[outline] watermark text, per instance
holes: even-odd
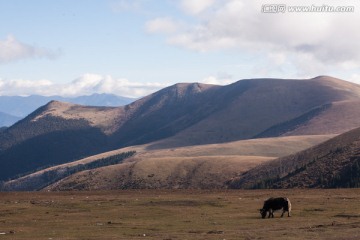
[[[321,5],[313,5],[293,6],[289,6],[285,4],[266,4],[262,5],[261,10],[264,13],[287,13],[285,12],[292,13],[344,13],[351,13],[355,12],[355,6],[343,6]]]

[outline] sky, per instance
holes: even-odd
[[[48,1],[44,0],[0,0],[0,95],[53,95],[70,96],[89,95],[95,93],[109,93],[130,97],[141,97],[179,82],[197,82],[224,85],[243,79],[256,78],[273,78],[300,79],[328,75],[360,84],[360,2],[351,0],[295,0],[289,1],[269,0],[75,0]]]

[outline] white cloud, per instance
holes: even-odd
[[[83,76],[64,86],[62,90],[62,95],[66,96],[83,95],[88,95],[94,93],[110,93],[122,96],[137,97],[143,96],[151,93],[165,86],[165,85],[158,83],[146,83],[132,82],[127,79],[123,78],[114,78],[110,75],[105,76],[93,74],[85,74]]]
[[[35,94],[44,95],[52,88],[54,87],[54,85],[51,81],[47,80],[41,80],[33,81],[21,79],[4,80],[0,79],[0,95],[3,96],[9,96],[16,95],[23,96]]]
[[[332,13],[328,12],[308,13],[292,13],[287,11],[283,13],[261,13],[262,5],[275,3],[270,0],[255,1],[249,0],[222,0],[206,1],[182,0],[181,5],[185,13],[192,13],[192,23],[174,32],[168,32],[166,40],[168,44],[182,47],[188,49],[202,52],[224,50],[233,50],[263,57],[268,59],[268,68],[277,67],[283,64],[290,64],[299,75],[324,74],[335,69],[339,70],[360,69],[360,31],[358,31],[360,19],[360,1],[352,1],[326,0],[318,4],[312,0],[294,0],[286,3],[288,8],[290,5],[305,6],[320,6],[324,4],[330,6],[355,6],[355,13]]]
[[[58,56],[59,53],[52,52],[52,51],[27,44],[21,42],[17,40],[14,36],[10,35],[8,35],[5,40],[0,40],[0,64],[2,63],[6,63],[15,61],[23,59],[36,58],[47,58],[52,59]]]
[[[206,77],[199,82],[207,84],[222,85],[226,85],[230,84],[234,82],[234,80],[231,75],[224,73],[220,73],[216,75],[218,76],[214,76],[212,75]]]
[[[202,12],[213,5],[215,1],[216,0],[182,0],[181,2],[181,6],[187,13],[194,14],[198,14]]]
[[[352,74],[348,80],[348,81],[353,82],[359,84],[360,84],[360,74]]]
[[[268,57],[270,61],[277,65],[282,65],[286,62],[287,58],[285,54],[280,52],[281,53],[274,52],[270,52],[269,54],[268,52]]]
[[[169,37],[167,41],[169,44],[184,47],[193,50],[197,51],[204,52],[211,50],[229,48],[236,47],[236,41],[230,37],[224,36],[217,36],[209,37],[209,33],[207,28],[203,26],[197,26],[192,29],[193,31],[184,32]]]
[[[0,79],[0,95],[6,95],[10,96],[15,95],[23,96],[32,95],[40,95],[49,96],[58,95],[66,97],[74,96],[89,95],[96,93],[106,93],[130,97],[139,97],[147,95],[156,91],[166,86],[166,85],[159,83],[144,83],[132,82],[127,79],[121,78],[114,78],[111,76],[105,76],[94,74],[85,74],[69,83],[63,84],[57,84],[48,80],[43,80],[33,81],[21,79],[9,80],[4,80]]]
[[[170,18],[157,18],[146,22],[145,27],[147,32],[152,33],[173,33],[177,31],[179,26],[180,25],[176,23]]]

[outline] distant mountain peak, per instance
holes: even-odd
[[[177,83],[177,84],[170,86],[159,91],[156,93],[167,93],[172,95],[170,96],[176,96],[181,98],[184,97],[192,95],[197,95],[195,94],[201,93],[215,87],[219,87],[216,85],[205,84],[199,83]]]
[[[317,76],[311,79],[318,80],[325,80],[331,78],[331,79],[335,79],[337,78],[325,75],[321,75]]]
[[[51,101],[47,104],[45,105],[49,108],[65,108],[63,107],[67,108],[73,106],[77,105],[76,104],[72,104],[72,103],[65,102],[54,100]]]
[[[23,118],[30,114],[37,109],[42,106],[42,110],[44,110],[44,105],[48,105],[45,108],[60,106],[66,103],[71,103],[89,106],[105,106],[112,107],[123,106],[132,102],[136,99],[130,98],[109,94],[101,93],[103,94],[94,94],[86,96],[71,97],[51,96],[47,96],[33,95],[25,97],[21,96],[0,96],[0,111],[9,115],[15,116],[19,119]],[[10,126],[18,120],[14,120],[5,124]],[[0,127],[3,126],[0,120]],[[52,100],[57,100],[53,102]]]
[[[351,85],[358,86],[358,84],[350,82],[337,78],[329,76],[324,75],[320,75],[320,76],[315,77],[308,80],[312,80],[322,82],[329,82],[344,85],[342,86],[347,85]]]
[[[120,112],[122,112],[123,107],[107,107],[87,106],[54,100],[40,108],[30,121],[34,122],[39,120],[45,117],[52,117],[65,119],[70,120],[86,120],[91,126],[96,127],[102,129],[104,133],[110,133],[115,130],[113,126]]]
[[[330,87],[337,90],[341,90],[348,93],[352,93],[350,95],[351,99],[352,97],[356,97],[356,98],[360,97],[360,85],[355,83],[342,80],[334,77],[328,76],[319,76],[312,79],[310,79],[320,83],[325,86]]]
[[[41,108],[41,111],[38,112],[31,121],[37,121],[42,118],[46,116],[52,116],[65,118],[69,114],[64,113],[72,107],[77,105],[74,104],[52,100]]]

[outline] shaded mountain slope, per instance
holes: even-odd
[[[289,156],[277,159],[256,167],[228,182],[231,188],[291,188],[296,187],[301,188],[308,187],[319,188],[342,187],[360,187],[360,128],[357,128],[327,141],[319,145]]]
[[[144,144],[167,138],[167,147],[189,146],[203,144],[220,143],[253,138],[276,126],[291,122],[290,127],[280,127],[281,131],[276,131],[268,136],[317,134],[337,134],[360,126],[360,112],[356,102],[360,100],[360,86],[330,77],[318,77],[307,80],[255,79],[244,80],[225,86],[219,86],[194,83],[181,83],[163,89],[123,107],[90,107],[54,101],[40,108],[18,123],[0,132],[0,180],[44,166],[63,163],[102,152],[134,145]],[[341,125],[337,122],[342,117]]]
[[[191,84],[187,84],[181,83],[161,90],[129,105],[125,108],[131,115],[131,120],[125,122],[112,136],[112,141],[116,144],[126,142],[126,145],[134,145],[146,143],[171,136],[178,132],[183,130],[190,126],[207,117],[221,107],[222,103],[214,101],[212,97],[217,95],[219,86],[202,84],[197,83]]]
[[[114,119],[119,111],[121,112],[121,108],[91,107],[86,107],[79,105],[54,101],[51,101],[50,103],[38,109],[27,117],[6,130],[0,136],[0,150],[5,150],[26,140],[54,132],[92,128],[101,129],[104,134],[112,129]]]
[[[355,100],[351,101],[342,101],[325,104],[314,108],[302,115],[293,119],[275,125],[261,133],[255,136],[255,138],[279,136],[291,136],[313,134],[323,134],[325,131],[329,134],[334,134],[344,132],[345,129],[349,130],[358,126],[359,126],[360,107],[360,101]]]
[[[41,167],[58,164],[75,160],[82,157],[108,150],[108,142],[107,137],[102,128],[102,121],[97,122],[92,118],[88,116],[85,120],[86,113],[95,111],[94,108],[89,107],[84,110],[82,106],[57,102],[53,101],[41,108],[11,127],[0,133],[0,172],[1,180],[7,179],[21,173],[24,173]],[[104,108],[104,111],[110,111],[114,108]],[[100,112],[103,108],[96,108]],[[70,112],[75,111],[75,116]]]

